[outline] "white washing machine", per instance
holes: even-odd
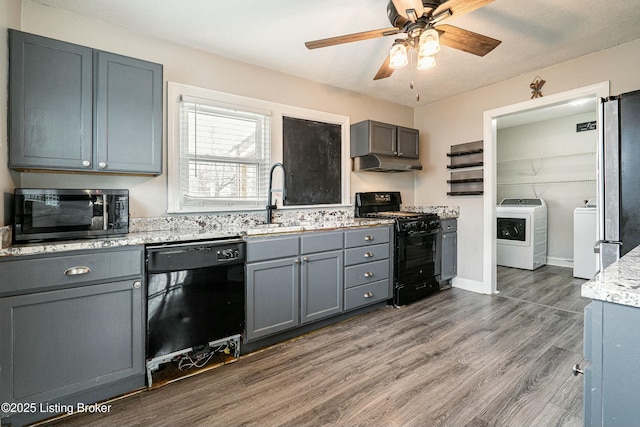
[[[579,278],[590,279],[594,278],[598,270],[599,264],[598,254],[594,253],[594,245],[598,241],[597,218],[597,210],[595,204],[590,201],[583,207],[579,207],[574,210],[574,238],[573,253],[574,259],[573,276]]]
[[[523,269],[534,270],[546,264],[547,250],[547,206],[543,199],[537,198],[533,199],[503,199],[496,209],[497,223],[497,265]]]

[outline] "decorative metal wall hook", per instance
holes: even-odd
[[[536,77],[529,85],[532,91],[531,93],[532,93],[531,99],[540,97],[544,97],[541,91],[546,81],[541,78],[540,76],[536,76]]]

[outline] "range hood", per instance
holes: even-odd
[[[422,170],[422,167],[418,159],[378,154],[368,154],[368,155],[356,157],[354,159],[354,170],[357,171],[393,172],[405,172]]]

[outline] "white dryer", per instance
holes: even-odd
[[[547,250],[547,206],[543,199],[536,198],[534,199],[505,199],[496,207],[497,225],[497,264],[503,266],[534,270],[546,264]]]

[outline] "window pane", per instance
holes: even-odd
[[[258,181],[258,174],[259,166],[255,164],[220,162],[210,162],[193,159],[188,161],[188,166],[187,182],[183,183],[186,197],[195,199],[206,198],[233,200],[259,200]]]

